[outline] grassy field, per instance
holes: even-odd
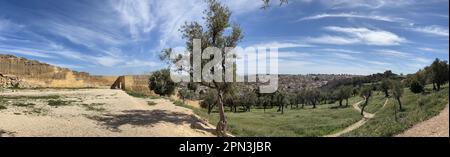
[[[261,109],[252,109],[251,112],[237,112],[239,113],[227,112],[226,114],[229,125],[229,131],[236,136],[252,137],[256,136],[271,137],[315,137],[327,135],[340,131],[345,128],[358,121],[362,118],[357,111],[350,106],[346,108],[338,108],[337,102],[333,104],[319,105],[317,109],[311,109],[310,105],[302,109],[286,109],[284,114],[277,112],[277,108],[269,109],[265,112]],[[375,92],[366,108],[366,112],[372,113],[376,113],[375,118],[371,119],[362,127],[344,135],[344,136],[385,137],[393,136],[403,131],[420,122],[428,119],[440,113],[448,102],[448,98],[449,88],[447,83],[440,92],[432,92],[430,86],[427,86],[427,94],[412,94],[409,89],[406,89],[402,100],[404,111],[398,113],[396,122],[394,107],[398,107],[397,101],[391,97],[385,109],[383,106],[386,100],[382,92]],[[208,115],[206,109],[200,109],[185,105],[181,101],[176,101],[175,104],[181,106],[193,109],[196,114],[206,119],[212,124],[218,123],[218,113],[214,112]],[[349,106],[363,100],[363,98],[356,96],[349,99]]]
[[[233,135],[237,136],[252,137],[256,136],[271,137],[314,137],[327,135],[341,130],[361,119],[361,115],[351,107],[334,109],[337,104],[330,104],[328,105],[321,105],[316,109],[311,109],[309,106],[304,109],[286,109],[284,114],[278,113],[276,108],[266,110],[266,113],[261,109],[254,109],[250,112],[245,112],[237,113],[227,112],[226,115],[228,119],[229,126],[229,130]],[[213,113],[209,116],[206,110],[202,109],[197,109],[190,107],[195,113],[204,118],[208,119],[211,124],[216,124],[218,121],[218,113]],[[183,104],[178,102],[177,105],[181,105]],[[357,99],[352,100],[357,102]]]
[[[430,86],[427,86],[427,94],[417,94],[411,93],[409,89],[405,89],[405,93],[401,100],[403,105],[404,111],[398,113],[396,118],[395,114],[395,110],[398,106],[398,102],[393,99],[391,99],[386,107],[380,110],[375,117],[367,122],[364,126],[349,133],[344,135],[354,137],[354,136],[375,137],[387,137],[396,135],[418,123],[426,120],[435,116],[441,112],[445,107],[448,104],[449,88],[447,83],[441,91],[437,92],[432,92]]]
[[[372,97],[370,98],[369,103],[365,109],[365,112],[371,113],[375,113],[380,110],[383,106],[386,100],[385,94],[382,92],[374,92]],[[390,99],[391,102],[394,99]]]

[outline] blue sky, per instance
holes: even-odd
[[[397,73],[412,73],[429,64],[436,58],[449,60],[449,0],[290,0],[290,4],[280,7],[275,5],[265,10],[260,9],[262,4],[261,0],[222,0],[233,12],[232,21],[241,25],[245,38],[239,46],[263,46],[278,47],[280,52],[279,72],[288,74],[331,73],[368,74],[392,70]],[[187,21],[202,21],[202,12],[205,7],[204,1],[200,0],[48,0],[0,0],[0,54],[12,54],[80,71],[84,71],[99,75],[112,75],[137,74],[154,71],[166,66],[158,59],[158,54],[163,48],[185,46],[178,29]]]

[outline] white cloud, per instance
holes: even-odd
[[[110,67],[116,66],[118,64],[124,62],[124,60],[121,60],[123,59],[107,56],[102,56],[100,57],[94,57],[93,59],[99,64],[103,66]]]
[[[95,48],[101,45],[108,45],[108,46],[121,44],[126,39],[122,39],[121,37],[111,33],[103,32],[102,30],[93,28],[89,28],[79,25],[73,25],[65,23],[52,21],[54,22],[49,22],[47,26],[49,31],[54,34],[62,37],[76,44],[82,45],[91,48]]]
[[[339,37],[329,38],[330,40],[334,40],[341,44],[351,44],[360,43],[370,45],[386,46],[393,45],[398,45],[406,41],[405,39],[400,37],[393,33],[387,31],[381,30],[373,30],[366,28],[341,27],[334,26],[325,27],[326,31],[327,30],[345,34],[349,37]]]
[[[46,52],[44,52],[40,50],[29,49],[23,48],[0,48],[0,53],[9,54],[18,54],[27,56],[43,58],[56,58],[50,54]]]
[[[159,65],[158,63],[149,61],[145,61],[134,59],[132,60],[126,61],[126,63],[123,63],[125,64],[120,67],[128,68],[145,67],[154,67]]]
[[[142,35],[151,31],[155,27],[157,20],[151,12],[151,5],[150,1],[146,0],[121,0],[117,1],[113,1],[113,7],[119,14],[121,19],[120,22],[121,22],[129,27],[129,31],[131,35],[134,39],[139,39]]]
[[[390,63],[377,61],[365,61],[365,62],[376,65],[381,66],[385,66],[392,65]]]
[[[391,22],[396,22],[403,21],[403,19],[399,18],[395,18],[386,16],[372,15],[364,15],[353,13],[344,13],[330,14],[326,13],[324,14],[320,14],[312,16],[305,17],[300,19],[299,21],[314,20],[328,18],[355,18],[366,19]]]
[[[425,58],[419,57],[415,57],[411,59],[411,60],[422,63],[431,63],[432,61],[432,60]]]
[[[327,36],[315,37],[310,37],[305,40],[310,43],[325,44],[342,45],[356,44],[360,42],[360,40],[354,38],[342,37],[337,36],[333,36],[325,35]]]
[[[343,59],[350,60],[359,60],[359,59],[349,54],[339,53],[334,53],[335,56]]]
[[[377,9],[385,7],[402,7],[416,3],[416,1],[414,0],[318,0],[321,4],[327,7],[334,9],[364,8],[371,9]]]
[[[407,53],[394,50],[382,49],[384,50],[379,50],[377,51],[380,55],[381,54],[385,56],[398,57],[407,57],[410,55]]]
[[[430,26],[420,27],[412,28],[411,30],[422,33],[424,33],[432,35],[447,37],[449,37],[449,31],[447,26],[447,28],[445,27],[434,25]]]
[[[267,48],[276,48],[280,49],[285,48],[290,48],[307,47],[315,47],[312,45],[308,44],[304,44],[289,42],[279,42],[275,41],[273,42],[263,43],[249,46],[249,47],[260,48],[258,47]]]
[[[321,51],[336,52],[340,52],[354,54],[359,54],[362,52],[357,51],[342,49],[321,49]]]

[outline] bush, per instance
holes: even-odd
[[[176,83],[171,80],[170,74],[170,70],[168,69],[163,69],[152,74],[152,75],[149,80],[149,88],[155,92],[157,94],[161,96],[169,96],[175,93]]]
[[[413,80],[410,85],[410,88],[411,92],[415,93],[416,94],[424,92],[424,86],[420,84],[420,82],[416,80]]]

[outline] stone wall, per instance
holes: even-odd
[[[94,76],[84,72],[77,72],[66,68],[62,68],[43,63],[36,61],[10,55],[4,55],[0,54],[0,74],[17,77],[24,83],[32,87],[57,88],[74,88],[97,87],[109,87],[115,81],[116,77]]]
[[[155,94],[149,89],[148,84],[149,86],[149,81],[150,75],[128,75],[126,76],[121,76],[117,78],[117,79],[111,87],[111,89],[121,89],[127,91],[131,91],[146,94],[150,95]]]

